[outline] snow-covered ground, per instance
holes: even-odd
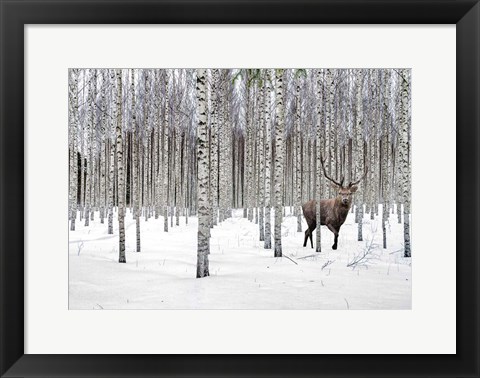
[[[259,239],[258,225],[242,217],[243,209],[234,210],[233,217],[214,227],[210,247],[210,277],[196,279],[197,217],[189,217],[187,226],[181,217],[179,226],[170,227],[168,233],[163,232],[163,218],[151,218],[146,222],[141,217],[141,253],[135,253],[135,223],[129,210],[126,217],[126,264],[118,264],[118,222],[115,214],[114,235],[107,235],[107,223],[101,225],[98,212],[88,228],[77,219],[77,229],[69,234],[69,309],[411,309],[411,259],[403,258],[403,224],[398,224],[396,214],[391,216],[387,232],[388,248],[382,249],[381,209],[373,222],[367,213],[364,218],[363,242],[357,242],[357,225],[351,212],[340,231],[338,250],[332,250],[333,234],[322,226],[322,253],[317,253],[308,245],[303,249],[304,233],[297,233],[296,217],[289,215],[291,209],[287,207],[287,214],[282,225],[282,238],[283,254],[293,259],[273,257],[273,250],[265,250]],[[346,266],[369,247],[370,251],[368,263],[353,268]],[[303,219],[302,229],[306,230],[306,223]]]

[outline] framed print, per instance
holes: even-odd
[[[2,2],[1,209],[1,376],[167,376],[174,375],[271,376],[478,376],[478,137],[479,5],[476,1],[406,2],[322,2],[222,3],[120,2],[98,2]]]

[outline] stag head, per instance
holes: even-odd
[[[321,163],[324,175],[332,184],[333,187],[338,191],[337,198],[343,205],[350,206],[352,198],[353,193],[357,191],[359,182],[366,176],[368,169],[366,166],[364,173],[360,178],[356,180],[350,181],[348,185],[344,185],[344,175],[341,179],[341,181],[338,181],[330,177],[327,173],[325,168],[324,163],[326,159],[321,155]]]

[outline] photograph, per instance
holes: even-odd
[[[68,68],[68,157],[63,157],[68,171],[68,199],[58,198],[68,206],[68,310],[412,310],[412,250],[411,225],[415,206],[411,201],[412,138],[411,127],[412,68],[123,68]]]

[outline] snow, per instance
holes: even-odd
[[[196,280],[197,217],[189,217],[187,226],[184,217],[180,217],[180,226],[169,227],[167,234],[163,230],[163,217],[146,221],[141,217],[141,252],[135,252],[135,223],[129,210],[126,217],[126,264],[118,264],[118,220],[114,214],[114,235],[107,235],[107,220],[101,225],[98,212],[88,228],[77,216],[76,231],[69,231],[69,309],[298,309],[411,309],[411,258],[403,258],[403,224],[398,224],[396,214],[391,214],[387,231],[388,249],[382,249],[381,207],[374,221],[366,214],[363,220],[363,242],[357,241],[357,225],[354,221],[354,214],[350,213],[340,232],[337,251],[332,250],[333,234],[322,225],[322,253],[317,253],[308,245],[303,247],[304,232],[298,233],[296,217],[292,216],[288,206],[282,225],[282,240],[283,254],[293,259],[273,257],[273,249],[265,250],[259,239],[258,225],[243,218],[243,209],[233,210],[233,217],[214,227],[211,232],[210,255],[210,276]],[[347,266],[357,256],[364,252],[370,246],[369,259],[365,265]],[[302,229],[306,230],[306,222],[302,218]],[[272,208],[272,233],[275,213]]]

